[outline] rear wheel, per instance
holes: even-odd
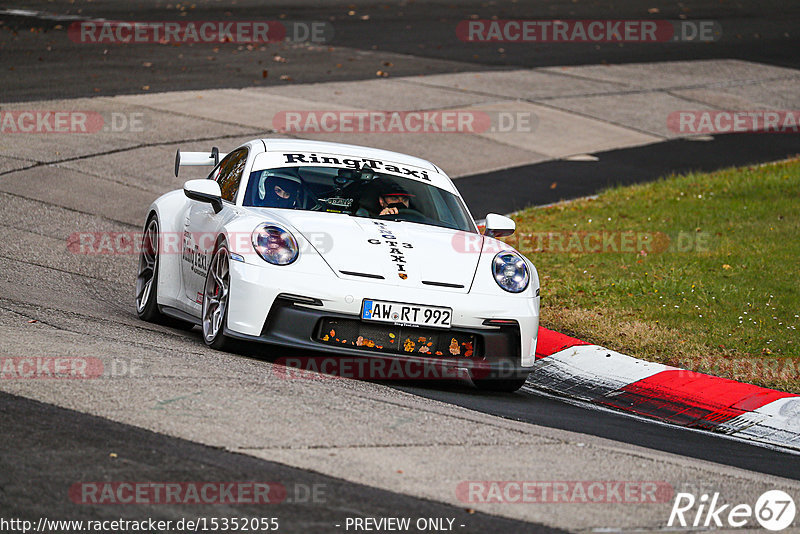
[[[136,286],[136,298],[137,314],[140,319],[150,322],[162,323],[165,318],[158,309],[157,302],[157,290],[159,255],[159,225],[157,216],[153,214],[148,220],[143,233]]]
[[[159,310],[157,300],[157,291],[160,262],[159,245],[160,228],[157,216],[153,213],[148,219],[143,233],[140,251],[139,266],[136,284],[136,305],[138,318],[146,321],[187,330],[192,330],[194,324],[181,320],[172,318],[165,315]]]
[[[215,349],[221,350],[230,345],[231,340],[224,335],[224,329],[227,319],[230,284],[229,253],[226,245],[223,240],[218,246],[213,255],[206,278],[204,289],[202,309],[202,327],[204,340],[207,345]]]

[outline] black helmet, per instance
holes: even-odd
[[[403,186],[393,180],[381,176],[378,191],[379,196],[385,197],[398,196],[409,197],[414,197],[414,195],[410,194]]]

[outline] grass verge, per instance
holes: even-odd
[[[506,240],[530,258],[538,268],[542,286],[541,325],[635,357],[800,394],[800,340],[797,329],[800,324],[800,159],[788,162],[669,177],[647,184],[613,188],[595,197],[516,213],[517,233]]]

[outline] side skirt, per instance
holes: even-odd
[[[160,305],[159,309],[164,315],[190,323],[196,325],[201,325],[201,321],[199,317],[195,317],[184,311],[172,307]]]

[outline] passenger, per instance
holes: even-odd
[[[362,197],[362,205],[355,215],[366,217],[375,217],[393,215],[398,214],[400,209],[409,209],[412,195],[405,190],[402,186],[393,181],[383,178],[378,178],[371,184],[371,187],[377,188],[377,206],[374,202],[369,202],[368,198]]]
[[[398,214],[400,209],[408,209],[410,206],[410,202],[412,195],[407,192],[402,186],[394,182],[388,182],[379,196],[379,202],[381,209],[379,216],[392,215]]]

